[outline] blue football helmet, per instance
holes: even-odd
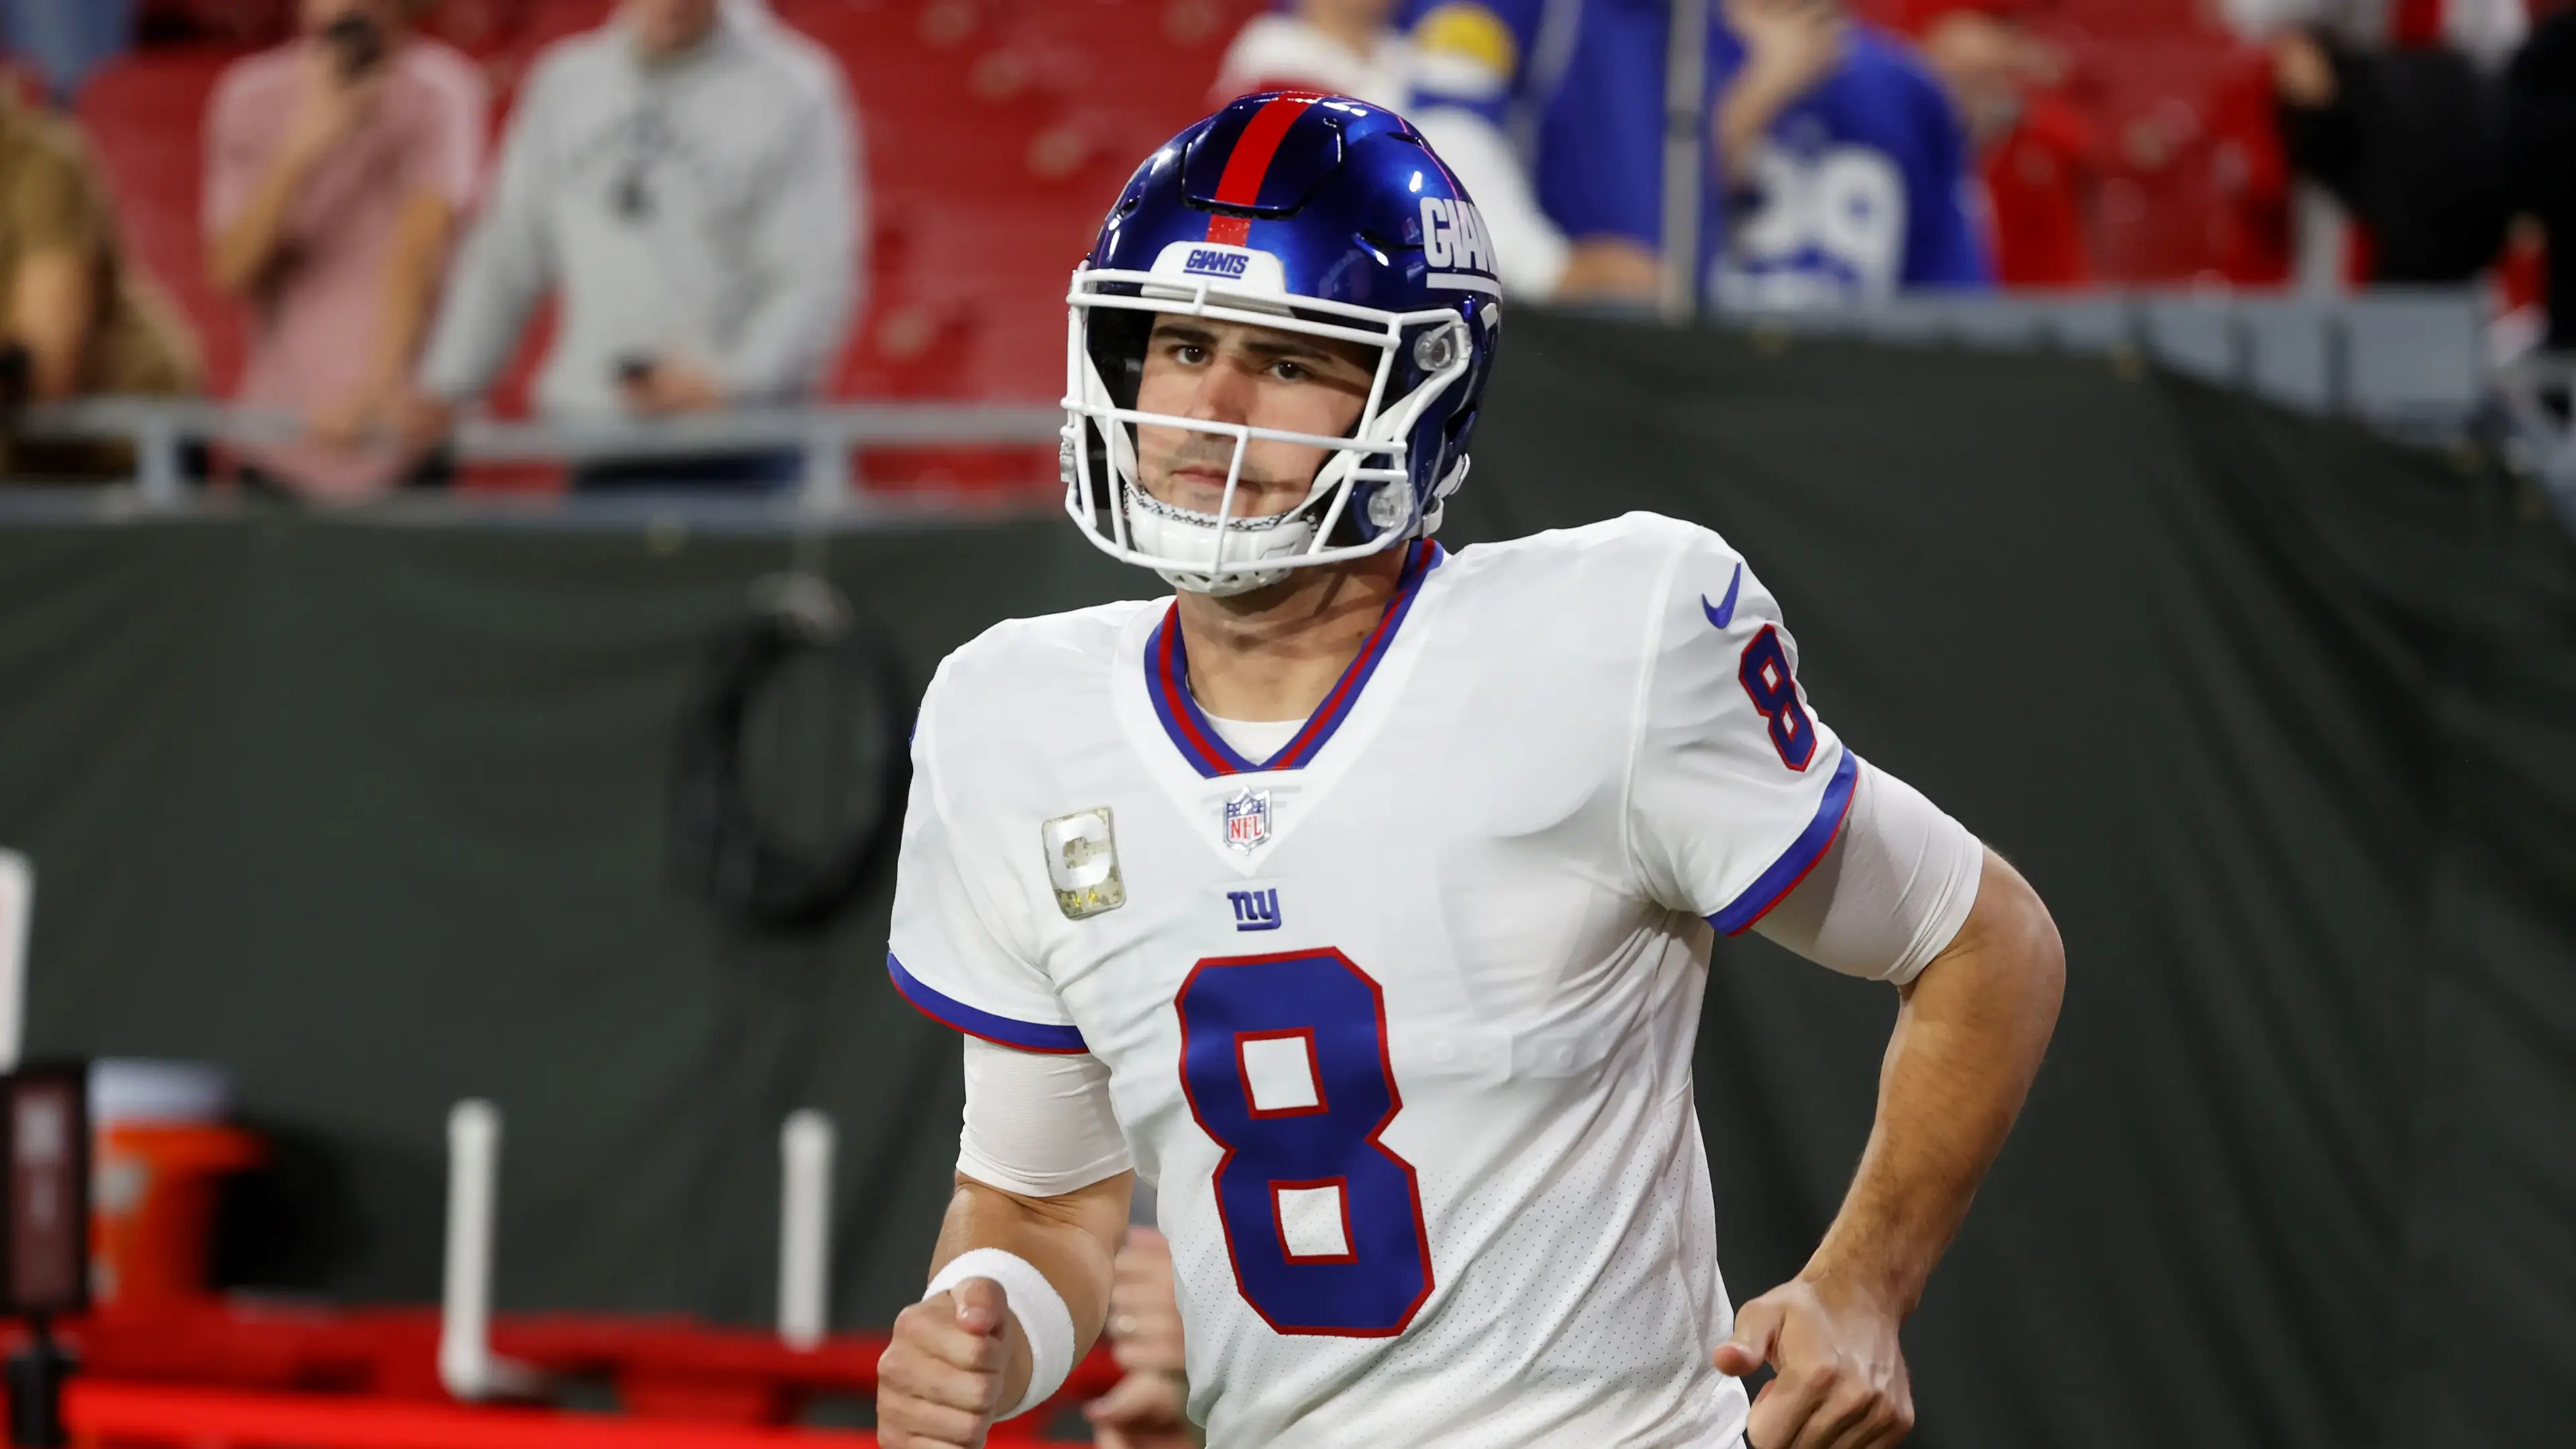
[[[1060,460],[1070,513],[1096,545],[1119,559],[1153,568],[1183,590],[1230,595],[1277,582],[1299,567],[1347,562],[1431,533],[1468,467],[1468,443],[1495,352],[1501,310],[1490,237],[1464,189],[1414,129],[1391,111],[1347,97],[1291,92],[1248,95],[1186,129],[1147,159],[1127,184],[1071,283],[1068,391]],[[1352,433],[1338,439],[1136,410],[1148,335],[1158,315],[1197,317],[1336,339],[1375,349],[1373,386]],[[1234,456],[1217,513],[1183,509],[1149,496],[1137,480],[1137,424],[1229,437]],[[1248,445],[1261,438],[1328,449],[1303,503],[1275,516],[1238,516],[1237,490]]]

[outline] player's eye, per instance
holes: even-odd
[[[1271,370],[1274,376],[1283,381],[1296,382],[1307,379],[1312,374],[1302,365],[1293,361],[1283,359],[1274,363]]]
[[[1175,361],[1192,366],[1199,365],[1207,360],[1207,349],[1199,344],[1187,342],[1176,342],[1168,345],[1170,355]]]

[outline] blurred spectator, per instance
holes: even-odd
[[[2501,66],[2517,51],[2528,29],[2526,0],[2213,0],[2220,21],[2241,36],[2264,42],[2293,29],[2315,30],[2361,49],[2448,47],[2490,71]]]
[[[1186,1414],[1185,1346],[1170,1248],[1163,1234],[1151,1228],[1133,1227],[1115,1262],[1108,1332],[1113,1355],[1125,1376],[1109,1393],[1085,1407],[1101,1449],[1191,1449],[1204,1441]]]
[[[427,398],[415,426],[433,432],[496,380],[541,298],[557,294],[560,327],[537,389],[549,417],[666,416],[810,400],[836,359],[857,296],[862,225],[854,115],[836,63],[754,5],[713,0],[626,0],[611,25],[551,46],[538,60],[504,143],[495,190],[458,263],[422,375]],[[799,457],[793,450],[598,463],[576,470],[575,486],[774,485],[793,479]]]
[[[1535,200],[1520,152],[1502,127],[1518,78],[1520,44],[1514,28],[1536,30],[1551,7],[1542,0],[1496,0],[1497,9],[1474,3],[1407,4],[1414,37],[1389,24],[1398,13],[1398,0],[1296,0],[1282,9],[1253,18],[1230,46],[1211,97],[1217,103],[1255,90],[1304,88],[1352,95],[1402,112],[1418,126],[1465,185],[1493,237],[1503,286],[1513,297],[1544,301],[1558,292],[1564,277],[1568,244]],[[1558,0],[1570,16],[1571,0]]]
[[[1839,0],[1724,0],[1725,21],[1712,69],[1718,96],[1714,126],[1718,174],[1732,220],[1717,267],[1715,291],[1722,304],[1789,306],[1884,297],[1902,288],[1984,285],[1992,273],[1964,205],[1968,158],[1958,119],[1929,73],[1901,47],[1849,18]]]
[[[2294,169],[2323,186],[2367,232],[2370,260],[2360,280],[2376,283],[2449,283],[2474,278],[2496,258],[2509,220],[2501,90],[2467,54],[2444,45],[2364,49],[2323,28],[2297,28],[2274,40],[2274,79],[2284,142]]]
[[[320,501],[364,499],[398,485],[444,482],[446,465],[391,440],[444,276],[457,220],[472,202],[482,159],[488,99],[479,71],[462,53],[408,32],[411,0],[302,0],[300,38],[235,63],[220,80],[211,103],[206,214],[208,273],[217,289],[242,299],[250,311],[249,354],[237,401],[301,418],[311,436],[302,443],[244,450],[244,481],[256,489]]]
[[[1225,54],[1209,101],[1215,106],[1242,95],[1265,90],[1306,89],[1346,95],[1399,111],[1409,99],[1411,48],[1404,36],[1388,25],[1397,0],[1296,0],[1282,9],[1255,17],[1239,32]]]
[[[1652,300],[1658,282],[1650,261],[1641,270],[1628,247],[1589,248],[1568,237],[1557,217],[1600,213],[1595,188],[1616,184],[1622,169],[1605,163],[1605,139],[1593,118],[1569,102],[1563,84],[1576,50],[1593,35],[1582,0],[1407,0],[1399,19],[1411,33],[1412,97],[1406,113],[1466,185],[1493,240],[1506,295],[1535,300]]]
[[[2295,180],[2276,119],[2271,57],[2260,45],[2242,44],[2232,48],[2215,69],[2203,106],[2210,142],[2195,160],[2206,167],[2211,207],[2201,220],[2206,243],[2205,269],[2214,279],[2236,286],[2270,288],[2289,284],[2297,273]]]
[[[2539,221],[2546,238],[2547,273],[2545,304],[2548,317],[2547,347],[2576,352],[2576,8],[2561,8],[2535,27],[2526,46],[2514,60],[2506,78],[2508,154],[2516,204]]]
[[[2425,236],[2401,237],[2398,275],[2385,269],[2371,220],[2354,209],[2356,191],[2402,196],[2409,189],[2399,173],[2429,153],[2416,143],[2461,126],[2462,98],[2503,65],[2528,31],[2525,0],[2204,0],[2204,5],[2255,54],[2256,66],[2233,67],[2217,98],[2227,159],[2249,161],[2232,239],[2248,244],[2220,255],[2217,266],[2232,280],[2259,283],[2297,278],[2310,288],[2333,289],[2421,273],[2427,253]],[[2472,174],[2442,183],[2488,194],[2477,210],[2492,206],[2500,103],[2490,95],[2469,103],[2469,129],[2488,134],[2483,154],[2467,157]],[[2362,76],[2337,78],[2339,54]],[[2434,271],[2467,276],[2485,264],[2483,258],[2461,273],[2455,264]],[[2471,216],[2457,229],[2472,233],[2490,223]]]
[[[69,121],[23,107],[0,94],[0,410],[12,415],[22,404],[104,394],[168,396],[191,392],[198,382],[198,358],[184,322],[127,266],[105,185],[82,139]],[[129,475],[134,461],[127,446],[17,441],[0,427],[0,477],[104,479]]]
[[[0,0],[0,39],[11,53],[26,58],[44,78],[52,104],[67,109],[90,76],[126,49],[133,35],[135,0]]]
[[[1986,286],[1992,270],[1968,210],[1966,141],[1948,97],[1910,50],[1849,16],[1840,0],[1724,0],[1709,39],[1710,139],[1697,271],[1706,296],[1722,306],[1801,306],[1888,297],[1901,289]],[[1625,250],[1641,265],[1653,263],[1663,235],[1661,142],[1668,30],[1661,4],[1627,0],[1586,6],[1585,25],[1618,24],[1614,43],[1580,45],[1566,89],[1594,98],[1587,107],[1602,116],[1603,164],[1621,169],[1626,184],[1597,190],[1601,210],[1558,218],[1591,246]]]
[[[2094,281],[2087,220],[2100,149],[2092,124],[2059,90],[2069,63],[2060,51],[2030,33],[2020,19],[2031,0],[1918,0],[1907,19],[1925,61],[1951,95],[1978,163],[1989,216],[1997,279],[2008,287],[2077,288]]]

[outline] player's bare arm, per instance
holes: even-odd
[[[1715,1355],[1720,1370],[1741,1377],[1770,1362],[1779,1374],[1755,1401],[1746,1436],[1755,1449],[1869,1449],[1900,1441],[1915,1417],[1897,1330],[1918,1304],[1934,1266],[1962,1223],[1976,1189],[2001,1147],[2040,1064],[2055,1022],[2063,989],[2063,953],[2054,923],[2036,893],[2002,857],[1986,851],[1974,907],[1954,939],[1906,986],[1882,1072],[1875,1126],[1840,1213],[1798,1278],[1742,1306],[1733,1336]]]
[[[899,1316],[879,1365],[878,1436],[885,1449],[973,1449],[996,1419],[1024,1400],[1036,1362],[1028,1322],[1034,1305],[1014,1302],[1007,1285],[993,1277],[973,1275],[908,1307]],[[1041,1276],[1072,1325],[1072,1361],[1087,1353],[1106,1323],[1115,1253],[1125,1233],[1134,1174],[1131,1170],[1053,1198],[1020,1195],[959,1174],[934,1255],[933,1276],[971,1252],[1006,1253]]]
[[[1851,24],[1839,0],[1728,0],[1724,7],[1727,22],[1741,38],[1748,54],[1741,74],[1727,87],[1717,107],[1714,126],[1721,167],[1730,186],[1751,186],[1759,180],[1759,154],[1770,125],[1798,98],[1829,77],[1842,58]]]

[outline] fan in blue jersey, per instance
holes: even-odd
[[[1502,330],[1494,241],[1456,175],[1404,120],[1351,97],[1276,92],[1238,99],[1146,158],[1071,279],[1062,464],[1073,525],[1170,593],[997,626],[946,659],[922,701],[889,940],[893,989],[964,1036],[959,1172],[923,1299],[901,1313],[880,1364],[876,1432],[887,1449],[972,1449],[995,1421],[1045,1403],[1104,1330],[1134,1182],[1152,1183],[1183,1325],[1189,1413],[1220,1446],[1441,1449],[1888,1449],[1910,1429],[1913,1402],[1898,1333],[2010,1126],[2053,1029],[2063,964],[2049,915],[2023,879],[1923,796],[1864,762],[1812,707],[1778,602],[1744,557],[1706,528],[1646,515],[1449,554],[1432,537],[1467,465]],[[1901,995],[1873,1133],[1845,1205],[1804,1271],[1737,1309],[1724,1286],[1691,1071],[1713,936],[1746,929]],[[1751,1401],[1741,1379],[1768,1362],[1779,1376]]]
[[[1964,131],[1939,85],[1902,43],[1848,17],[1840,0],[1725,0],[1710,31],[1699,268],[1707,298],[1725,306],[1790,306],[1883,298],[1905,289],[1983,287],[1991,282],[1991,263],[1973,208]],[[1603,180],[1586,191],[1591,204],[1556,212],[1568,232],[1621,237],[1643,252],[1659,250],[1665,232],[1661,147],[1670,11],[1660,0],[1594,0],[1585,7],[1586,34],[1556,104],[1591,130]]]
[[[1650,130],[1637,156],[1617,155],[1605,142],[1605,128],[1623,124],[1625,116],[1601,114],[1599,93],[1565,86],[1582,50],[1605,43],[1625,56],[1620,27],[1587,20],[1585,0],[1408,0],[1398,19],[1412,34],[1412,100],[1406,111],[1469,187],[1492,229],[1508,294],[1530,300],[1653,299],[1660,281],[1652,263],[1637,264],[1632,247],[1598,244],[1592,219],[1618,213],[1624,193],[1653,178],[1654,138]],[[1580,62],[1588,74],[1608,61],[1587,57]],[[1587,223],[1569,232],[1567,217]]]

